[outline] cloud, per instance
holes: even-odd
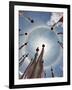
[[[51,26],[59,20],[63,15],[63,13],[61,12],[53,12],[51,16],[51,18],[47,23],[48,26]],[[60,21],[57,25],[58,27],[58,25],[62,25],[62,23]]]
[[[19,71],[19,74],[22,75],[23,75],[23,73]]]

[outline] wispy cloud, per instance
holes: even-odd
[[[47,25],[51,26],[59,20],[63,15],[63,13],[61,12],[53,12],[51,16],[51,18],[47,23]],[[60,21],[57,25],[58,26],[63,24],[61,23]]]

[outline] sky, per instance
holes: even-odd
[[[29,53],[29,54],[28,58],[26,58],[22,65],[22,66],[19,67],[19,72],[22,73],[23,73],[30,62],[32,57],[33,59],[34,57],[35,51],[37,47],[39,47],[39,51],[41,51],[41,48],[42,44],[45,44],[44,57],[43,55],[44,65],[44,72],[46,72],[46,76],[45,76],[46,78],[51,77],[51,65],[52,67],[56,78],[57,77],[62,77],[63,75],[63,50],[57,42],[58,41],[63,42],[63,35],[57,35],[58,32],[63,32],[63,27],[62,23],[59,23],[55,26],[53,31],[51,31],[51,26],[59,20],[59,19],[63,14],[60,12],[40,12],[34,11],[36,12],[32,11],[19,11],[19,30],[20,28],[19,35],[19,47],[25,43],[28,42],[28,45],[24,47],[20,50],[19,51],[19,58],[23,56],[22,55]],[[30,20],[34,20],[34,23],[31,23]],[[24,35],[24,33],[28,33],[27,37],[26,35]],[[22,33],[23,35],[21,35]]]

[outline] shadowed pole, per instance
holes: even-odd
[[[23,35],[27,36],[28,34],[29,33],[25,33],[23,34],[19,34],[19,36],[23,36]]]
[[[54,28],[57,23],[58,25],[58,22],[63,22],[63,15],[57,22],[52,25],[51,30],[53,30],[53,28]]]
[[[46,77],[46,72],[44,72],[44,76]]]
[[[31,19],[31,17],[25,15],[24,13],[20,12],[19,11],[19,16],[23,16],[26,20],[32,23],[34,23],[34,21],[35,20]]]
[[[19,29],[19,33],[21,30],[22,29]]]
[[[31,78],[32,73],[33,73],[35,67],[36,61],[38,55],[39,47],[38,49],[37,47],[36,52],[34,56],[34,58],[35,59],[31,60],[31,62],[26,69],[20,79],[25,78]]]
[[[63,35],[63,32],[59,32],[59,33],[56,34],[58,35]]]
[[[23,54],[22,57],[18,60],[20,61],[24,56]]]
[[[26,54],[23,59],[19,61],[19,68],[21,66],[24,61],[28,56],[30,54]]]
[[[53,78],[54,76],[54,74],[52,66],[51,68],[51,74]]]
[[[31,76],[31,78],[41,78],[43,73],[43,61],[44,63],[43,59],[44,49],[45,45],[43,43],[41,53],[40,54],[35,65],[34,71],[33,72]]]
[[[20,45],[19,50],[21,49],[29,43],[28,42],[24,43],[21,47]]]
[[[59,41],[58,40],[59,45],[63,48],[63,43]]]

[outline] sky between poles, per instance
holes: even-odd
[[[50,68],[49,66],[53,66],[54,72],[56,77],[64,76],[63,75],[63,53],[62,49],[58,43],[57,42],[58,40],[62,42],[63,42],[63,36],[61,35],[57,35],[58,32],[63,32],[63,27],[61,23],[61,25],[57,25],[54,29],[54,31],[52,31],[50,30],[51,26],[54,22],[54,18],[55,19],[55,23],[57,19],[61,17],[59,16],[63,13],[58,12],[60,13],[42,12],[26,11],[22,11],[18,12],[23,14],[21,15],[19,15],[19,27],[21,30],[19,34],[23,34],[27,32],[28,34],[27,38],[25,35],[19,37],[19,43],[20,41],[19,46],[20,46],[26,42],[28,41],[28,46],[24,47],[20,50],[19,57],[20,58],[23,54],[28,53],[29,53],[29,57],[28,57],[20,68],[19,67],[20,72],[22,72],[23,73],[26,68],[31,60],[31,58],[34,58],[35,50],[38,46],[39,47],[41,52],[41,44],[45,44],[46,45],[45,48],[44,59],[43,57],[44,63],[44,70],[46,73],[46,77],[51,77],[51,73]],[[34,23],[31,23],[28,19],[27,21],[27,17],[28,17],[34,20]],[[52,20],[53,18],[53,22]]]

